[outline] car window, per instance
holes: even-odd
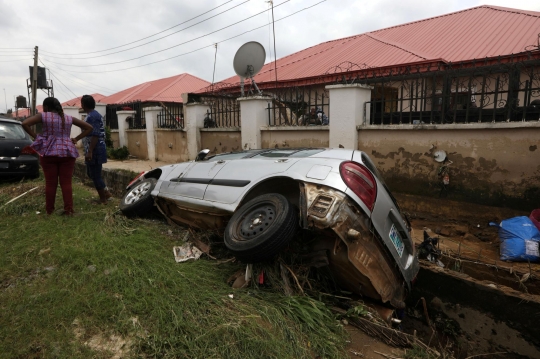
[[[4,122],[0,122],[0,139],[26,139],[26,134],[20,124]]]
[[[260,153],[252,157],[286,157],[297,158],[308,157],[323,151],[323,149],[276,149],[274,150],[270,150]]]
[[[324,151],[323,149],[307,149],[309,150],[304,150],[294,153],[289,157],[300,158],[309,157],[313,155],[317,154]]]
[[[227,160],[242,159],[240,158],[250,157],[255,153],[262,151],[260,150],[245,150],[247,151],[235,152],[220,154],[218,154],[207,158],[205,161],[210,161],[210,162],[214,161]]]

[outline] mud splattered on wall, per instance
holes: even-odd
[[[414,129],[409,130],[383,129],[368,129],[359,131],[359,149],[366,151],[378,167],[391,189],[405,193],[420,194],[439,197],[467,200],[477,203],[512,207],[522,209],[537,208],[540,203],[540,151],[533,150],[540,143],[540,126],[531,128],[479,129]],[[446,152],[446,162],[435,162],[434,153],[441,150]],[[446,176],[448,184],[443,184]]]
[[[241,131],[201,131],[201,149],[210,149],[211,154],[215,154],[239,151],[241,150]]]
[[[262,140],[262,148],[288,148],[315,147],[329,147],[329,130],[294,130],[273,130],[261,131]]]

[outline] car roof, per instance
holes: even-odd
[[[4,122],[11,123],[21,124],[21,122],[17,120],[15,120],[1,116],[0,117],[0,122]]]
[[[301,151],[310,150],[319,150],[323,151],[327,149],[323,148],[271,148],[269,149],[255,149],[238,151],[222,153],[214,155],[208,158],[208,159],[225,155],[237,154],[239,155],[238,159],[250,158],[262,153],[269,153],[274,152],[285,151],[290,152],[290,154],[296,153]],[[240,156],[241,154],[245,154],[245,156]]]

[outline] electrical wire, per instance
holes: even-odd
[[[246,3],[251,0],[245,0],[245,1],[228,9],[196,23],[184,28],[166,35],[148,42],[135,46],[129,48],[106,54],[100,55],[81,58],[61,57],[53,56],[49,56],[49,58],[69,59],[76,60],[85,59],[83,60],[108,56],[111,55],[127,51],[140,47],[144,46],[149,44],[163,39],[178,33],[193,27],[209,20],[242,5]],[[286,0],[289,1],[291,0]],[[61,64],[64,65],[66,64]]]
[[[65,54],[50,52],[41,50],[42,52],[51,54],[55,55],[68,56],[72,56],[85,55],[113,50],[119,48],[130,45],[157,35],[167,31],[184,24],[189,22],[214,10],[223,6],[233,1],[234,0],[229,0],[224,3],[213,8],[205,12],[178,24],[156,33],[134,41],[121,45],[103,50],[85,53]]]
[[[106,90],[106,92],[114,93],[117,92],[117,91],[109,89],[103,86],[96,85],[87,81],[81,79],[75,76],[76,75],[69,74],[68,76],[72,77],[87,84],[86,86],[88,87],[92,87],[98,91],[99,92]],[[39,59],[43,66],[49,68],[49,72],[50,70],[50,68],[64,72],[66,72],[64,70],[54,67],[45,65],[41,59]],[[90,85],[92,86],[87,86]]]
[[[32,61],[33,57],[34,56],[31,56],[28,58],[15,59],[9,60],[0,60],[0,62],[4,63],[7,62],[12,62],[25,61],[31,59]]]
[[[201,36],[186,41],[167,48],[133,58],[126,60],[119,61],[107,63],[98,64],[90,65],[74,65],[56,62],[47,60],[52,63],[59,65],[73,67],[90,67],[110,65],[122,63],[135,60],[152,55],[163,52],[194,41],[208,36],[238,24],[248,20],[270,10],[271,9],[267,9],[229,25]],[[284,4],[292,0],[286,0],[276,6],[276,7]]]
[[[130,70],[131,69],[143,67],[163,62],[193,53],[205,49],[209,47],[213,47],[218,44],[228,41],[254,31],[265,27],[271,24],[271,21],[270,23],[262,25],[234,36],[210,45],[207,45],[194,50],[171,57],[164,59],[136,66],[120,69],[113,70],[91,71],[77,71],[61,70],[67,73],[93,73],[98,74]],[[283,20],[302,12],[312,8],[328,0],[322,0],[312,5],[299,10],[281,18],[274,21],[277,22]]]
[[[51,71],[49,70],[50,73],[52,77],[56,78],[64,87],[74,95],[74,97],[78,97],[75,93],[68,88],[59,78],[55,76],[55,74]]]
[[[0,54],[0,57],[7,57],[22,56],[28,55],[28,53],[24,53],[22,54],[14,54],[6,55]]]

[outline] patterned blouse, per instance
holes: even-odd
[[[79,154],[75,146],[72,142],[70,138],[72,123],[72,117],[64,114],[64,126],[62,126],[62,121],[61,116],[56,113],[50,112],[41,112],[42,120],[42,133],[38,134],[31,146],[41,156],[68,157],[72,157],[77,158]]]

